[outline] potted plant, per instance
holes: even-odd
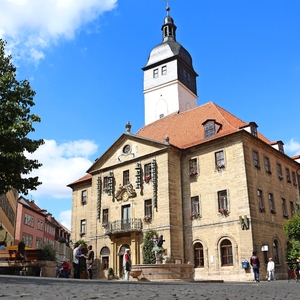
[[[151,222],[152,219],[150,215],[145,215],[143,219],[143,223],[144,222],[148,223]]]
[[[107,275],[109,280],[115,279],[114,278],[114,270],[110,267],[108,270],[108,271]]]

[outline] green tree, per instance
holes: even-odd
[[[285,222],[284,222],[283,226],[284,232],[288,239],[300,241],[300,216],[296,215],[293,216],[293,217]]]
[[[153,247],[153,237],[154,235],[158,236],[158,233],[154,230],[150,230],[146,232],[143,241],[142,251],[143,259],[143,264],[155,264],[156,262],[155,257],[155,253],[152,251]]]
[[[29,190],[35,190],[40,183],[37,177],[31,177],[23,178],[23,175],[27,175],[31,173],[33,169],[38,169],[41,165],[37,160],[27,159],[24,154],[24,151],[31,153],[35,152],[39,146],[44,143],[43,139],[33,140],[27,137],[30,132],[34,132],[33,123],[40,122],[40,117],[34,114],[30,114],[30,108],[34,105],[33,98],[35,93],[31,88],[29,82],[26,80],[17,81],[16,76],[16,67],[11,63],[12,57],[9,55],[5,55],[5,48],[6,42],[0,39],[0,142],[0,194],[4,194],[12,188],[17,189],[20,193],[27,194]]]
[[[297,202],[296,209],[292,218],[283,223],[283,229],[286,236],[289,240],[287,247],[286,257],[287,261],[296,261],[300,256],[300,217],[299,202]]]

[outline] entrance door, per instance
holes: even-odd
[[[122,230],[129,230],[130,228],[130,205],[124,205],[126,206],[122,206]]]

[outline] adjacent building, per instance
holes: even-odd
[[[242,263],[250,257],[252,251],[256,251],[262,263],[261,273],[265,274],[268,258],[272,257],[276,264],[276,275],[278,279],[286,277],[285,257],[287,241],[282,229],[282,223],[292,216],[299,196],[300,170],[299,157],[286,156],[282,141],[271,142],[258,131],[258,125],[253,121],[244,122],[215,103],[210,102],[197,107],[196,73],[193,68],[191,55],[176,40],[176,27],[168,12],[162,27],[163,41],[152,50],[144,70],[145,124],[136,134],[132,134],[130,122],[126,123],[126,130],[88,170],[84,177],[68,185],[72,190],[72,241],[83,239],[95,249],[96,261],[95,277],[106,277],[106,269],[111,266],[117,275],[122,276],[122,260],[126,247],[131,249],[133,264],[143,264],[142,249],[144,233],[155,229],[164,239],[164,261],[193,264],[195,269],[194,279],[254,280],[250,268],[242,268]]]
[[[0,195],[0,241],[6,240],[7,245],[13,245],[14,243],[15,227],[16,218],[17,204],[18,194],[17,190],[13,189],[10,190],[10,191],[5,194]]]
[[[38,249],[42,249],[45,244],[50,244],[56,251],[57,260],[62,262],[64,258],[71,259],[72,253],[69,246],[70,240],[70,231],[61,224],[47,211],[39,208],[33,200],[29,200],[21,196],[18,201],[15,236],[15,244],[17,244],[21,241],[23,241],[27,247]]]

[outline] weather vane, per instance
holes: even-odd
[[[165,1],[167,5],[166,8],[167,14],[169,14],[170,9],[169,5],[169,1],[171,0],[164,0],[164,3]]]

